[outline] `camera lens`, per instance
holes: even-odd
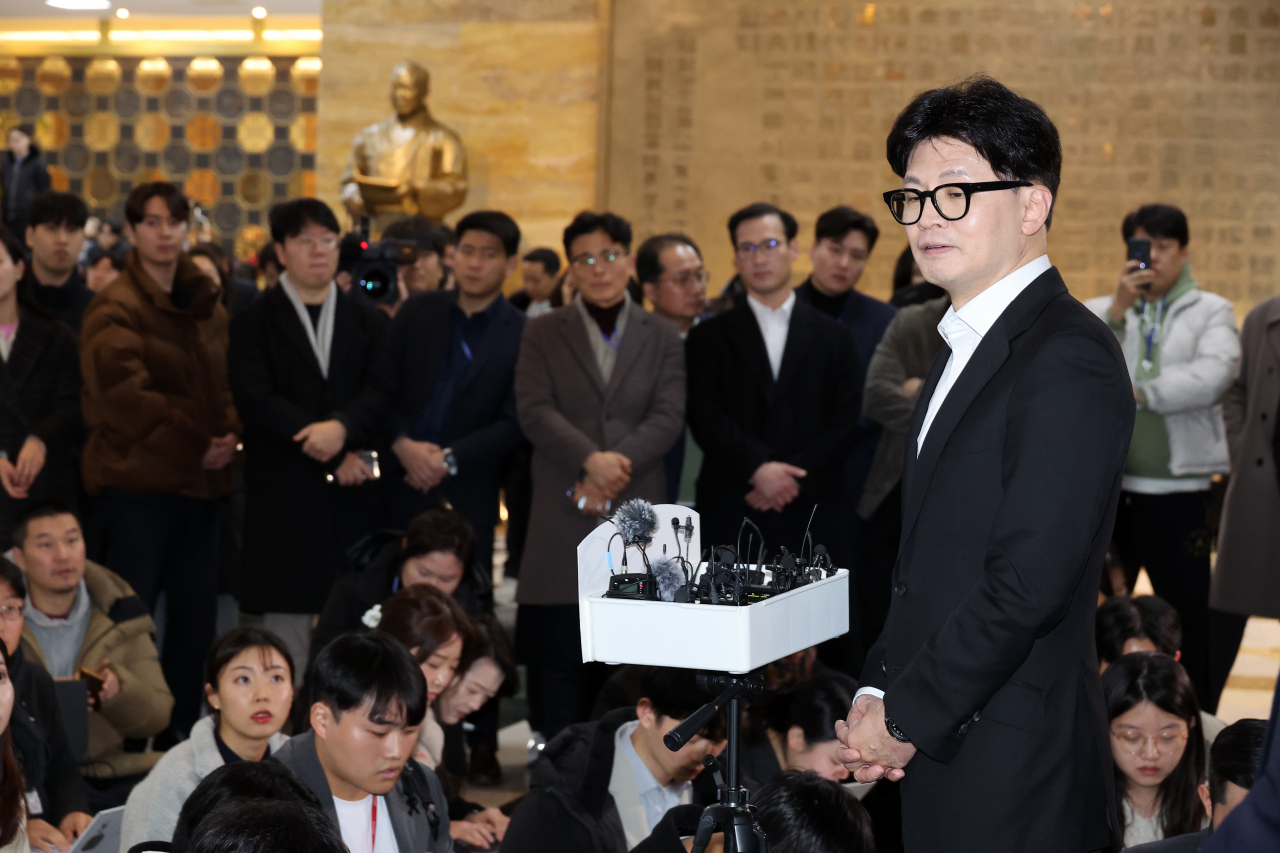
[[[382,298],[395,288],[395,282],[385,269],[374,268],[364,270],[356,285],[361,288],[368,297],[377,300]]]

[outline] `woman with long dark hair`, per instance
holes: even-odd
[[[1115,772],[1117,812],[1123,819],[1123,848],[1201,830],[1206,817],[1196,789],[1205,775],[1205,754],[1199,707],[1192,684],[1179,663],[1160,653],[1137,653],[1121,656],[1103,673],[1102,682],[1109,720]]]
[[[3,733],[0,737],[0,853],[24,853],[30,849],[25,829],[25,784],[14,751],[10,723],[15,704],[15,689],[9,675],[10,654],[4,644],[0,642],[0,729]]]

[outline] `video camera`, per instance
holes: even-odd
[[[374,242],[369,237],[370,221],[367,215],[361,218],[361,232],[344,237],[339,269],[349,268],[353,292],[361,294],[376,303],[392,305],[399,301],[400,295],[397,284],[398,267],[410,265],[416,262],[420,249],[414,241],[393,239]]]

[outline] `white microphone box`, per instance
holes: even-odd
[[[734,606],[605,598],[611,573],[623,573],[621,539],[612,523],[605,522],[588,535],[577,548],[581,639],[584,662],[626,663],[745,673],[849,631],[849,571],[842,569],[816,582],[747,606]],[[664,544],[668,555],[677,554],[677,539],[669,521],[693,517],[694,535],[687,547],[681,535],[678,548],[696,568],[701,550],[699,514],[679,505],[654,505],[660,524],[646,552],[651,563],[662,556]],[[641,573],[645,568],[637,548],[627,549],[628,573]]]

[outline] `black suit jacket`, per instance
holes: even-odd
[[[1093,639],[1097,584],[1113,525],[1135,406],[1123,358],[1110,330],[1070,295],[1055,268],[1031,283],[1003,312],[981,342],[935,416],[917,460],[916,439],[951,350],[941,349],[923,390],[909,441],[904,478],[903,529],[887,626],[868,656],[861,684],[885,690],[885,711],[920,750],[907,766],[902,791],[906,849],[962,851],[1093,851],[1109,844],[1112,772],[1110,746]]]
[[[728,311],[694,327],[686,339],[687,373],[687,421],[695,439],[705,454],[695,496],[703,527],[702,538],[705,545],[733,544],[745,515],[761,527],[768,551],[777,555],[781,546],[798,552],[815,503],[819,510],[813,521],[814,540],[836,552],[844,464],[855,438],[861,397],[860,370],[852,338],[844,327],[799,299],[794,306],[778,379],[774,381],[762,334],[745,298]],[[781,512],[759,513],[749,507],[744,498],[751,489],[749,480],[760,465],[768,461],[786,462],[806,470],[809,475],[800,480],[800,495]]]
[[[387,454],[386,477],[393,526],[403,527],[425,506],[445,498],[472,523],[476,536],[478,562],[491,569],[493,532],[498,520],[498,495],[502,461],[523,439],[517,418],[514,391],[514,371],[526,318],[500,296],[494,306],[495,313],[478,344],[454,399],[442,447],[452,448],[458,465],[459,476],[448,478],[427,496],[404,483],[404,471],[393,451]],[[412,297],[397,311],[390,342],[397,390],[388,439],[410,431],[430,399],[447,343],[451,338],[450,313],[457,300],[455,293],[431,292]]]
[[[1252,787],[1243,802],[1232,811],[1206,840],[1201,849],[1205,853],[1269,853],[1280,848],[1280,729],[1280,684],[1278,684],[1274,697],[1262,751],[1261,761]]]
[[[319,613],[334,580],[344,568],[343,551],[358,539],[383,525],[383,501],[378,480],[347,488],[326,481],[326,474],[342,461],[342,451],[326,466],[306,456],[292,436],[308,424],[337,417],[347,428],[346,450],[376,450],[391,404],[392,382],[387,318],[366,300],[338,293],[328,379],[322,374],[301,321],[283,289],[273,287],[231,321],[228,361],[232,392],[244,428],[246,499],[244,531],[242,604],[248,612]]]

